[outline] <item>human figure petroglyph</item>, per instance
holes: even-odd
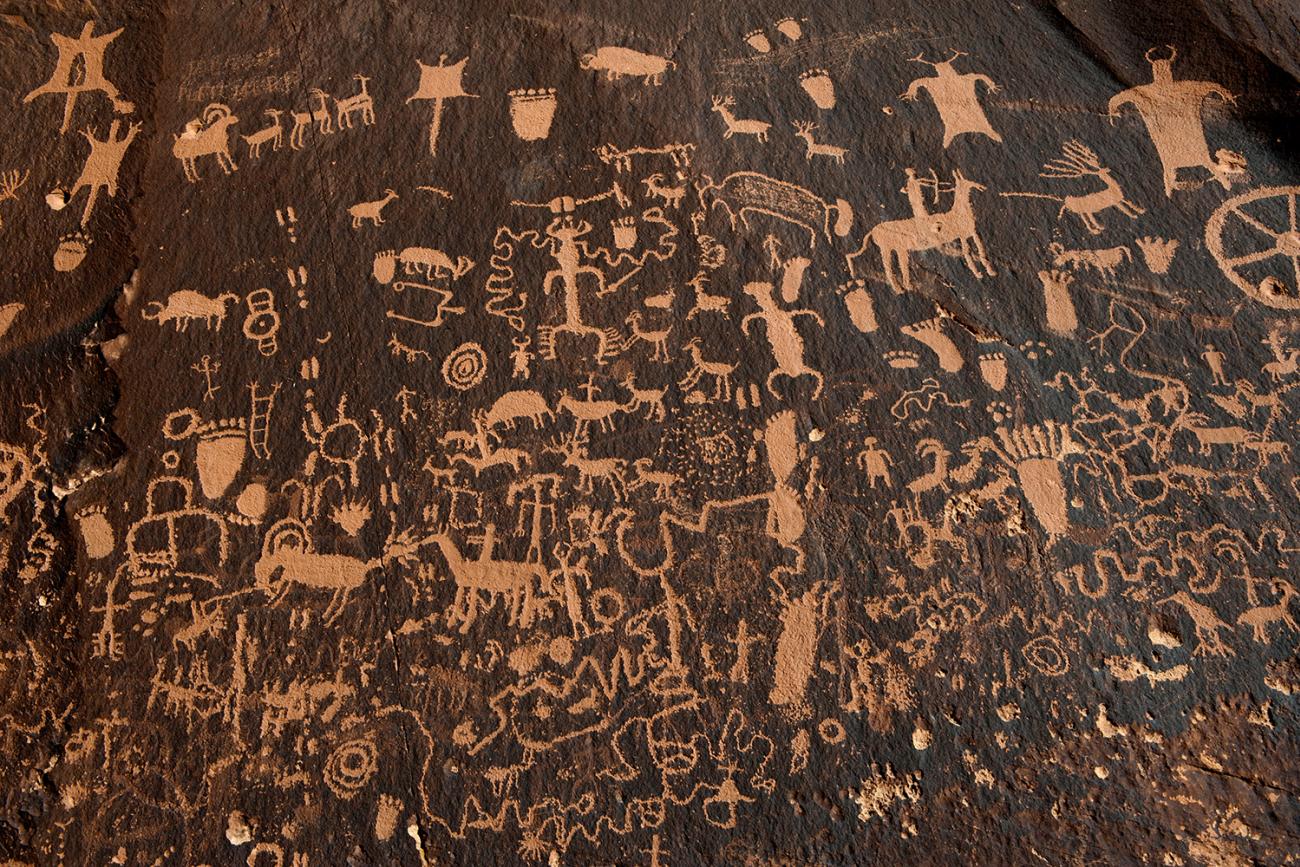
[[[933,171],[929,178],[921,178],[914,167],[907,167],[905,171],[906,180],[904,186],[900,191],[906,195],[913,217],[920,218],[928,217],[930,212],[924,196],[928,187],[937,198],[941,185]]]
[[[94,36],[95,22],[87,21],[78,37],[55,33],[49,36],[57,51],[55,67],[49,80],[23,96],[23,105],[32,102],[36,97],[49,94],[65,94],[65,104],[60,132],[61,136],[68,131],[77,99],[81,94],[98,91],[108,98],[115,113],[128,114],[134,110],[133,104],[122,98],[117,88],[104,75],[104,56],[109,44],[123,33],[123,28]]]
[[[1288,348],[1286,340],[1279,327],[1274,327],[1262,342],[1271,350],[1275,360],[1264,364],[1261,371],[1267,373],[1275,384],[1288,376],[1295,374],[1300,367],[1300,350]]]
[[[864,441],[864,449],[859,452],[855,460],[858,467],[866,472],[868,487],[875,489],[877,479],[887,488],[892,487],[893,482],[890,470],[893,460],[889,453],[878,445],[877,437],[869,436]]]
[[[1230,386],[1231,384],[1225,373],[1224,364],[1226,357],[1222,351],[1216,349],[1213,344],[1207,344],[1201,357],[1206,363],[1211,372],[1214,385]]]
[[[562,389],[556,405],[557,409],[564,411],[574,418],[575,434],[580,439],[586,439],[590,423],[597,422],[602,431],[607,433],[612,432],[614,415],[622,410],[622,405],[615,400],[594,400],[590,395],[583,399],[578,399]]]
[[[542,538],[547,529],[546,524],[549,518],[549,530],[554,531],[556,527],[556,502],[564,477],[556,473],[533,473],[509,483],[505,501],[507,507],[512,507],[518,502],[516,534],[521,534],[527,529],[530,539],[528,552],[524,558],[530,562],[542,562]],[[531,494],[531,499],[522,499],[521,495],[526,491]]]
[[[557,334],[568,333],[580,336],[595,335],[597,339],[596,360],[603,364],[617,344],[609,330],[587,324],[584,320],[580,298],[580,276],[587,275],[595,280],[597,296],[605,293],[606,277],[602,268],[595,264],[583,264],[584,247],[580,243],[580,239],[591,231],[592,225],[584,220],[577,220],[569,215],[562,215],[551,221],[544,232],[551,242],[549,251],[555,260],[556,267],[545,274],[542,282],[543,294],[550,295],[558,283],[561,288],[564,306],[564,321],[557,325],[546,326],[542,333],[543,344],[553,349],[547,355],[554,358],[554,339]]]
[[[470,451],[454,452],[448,459],[449,464],[462,463],[473,469],[476,476],[489,468],[502,465],[508,465],[514,473],[530,463],[532,457],[527,452],[516,448],[496,447],[491,444],[488,430],[484,425],[485,417],[481,415],[472,417],[473,431],[455,430],[444,433],[438,440],[442,446],[458,444],[467,449],[477,449],[477,456]],[[426,463],[426,467],[431,466],[431,458]]]
[[[958,169],[953,172],[953,202],[948,211],[930,216],[889,221],[878,224],[865,235],[862,246],[846,258],[850,274],[854,274],[853,261],[874,243],[880,251],[883,267],[890,285],[898,294],[911,289],[910,268],[910,255],[915,252],[934,249],[956,242],[968,268],[977,279],[997,273],[988,261],[983,242],[978,233],[974,213],[971,206],[971,192],[987,190],[983,185],[967,179]]]
[[[529,350],[531,343],[531,338],[526,336],[512,338],[512,344],[513,348],[510,355],[512,364],[512,378],[521,379],[528,379],[531,375],[531,362],[536,355]]]
[[[933,66],[935,75],[914,79],[900,98],[914,102],[921,91],[926,91],[934,102],[944,128],[944,148],[948,147],[956,136],[964,134],[984,135],[996,142],[1001,142],[1002,138],[991,126],[979,100],[978,86],[982,85],[991,93],[998,93],[999,87],[986,75],[975,73],[957,73],[952,64],[957,58],[965,56],[965,52],[953,51],[951,57],[944,61],[936,62],[925,60],[922,53],[909,60]]]
[[[1176,80],[1171,70],[1178,51],[1168,45],[1169,57],[1155,57],[1156,48],[1148,50],[1145,56],[1151,67],[1152,82],[1124,90],[1112,97],[1107,106],[1112,124],[1125,106],[1133,106],[1142,117],[1162,164],[1163,185],[1167,196],[1180,187],[1177,179],[1178,171],[1189,168],[1205,168],[1225,190],[1230,188],[1236,154],[1220,150],[1214,159],[1210,155],[1201,115],[1204,101],[1213,95],[1230,104],[1235,104],[1235,97],[1220,85],[1208,81]]]

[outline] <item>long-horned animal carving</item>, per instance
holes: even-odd
[[[629,402],[622,407],[625,413],[630,414],[643,407],[647,408],[645,418],[650,420],[663,421],[666,416],[666,409],[664,403],[665,388],[654,389],[637,387],[634,373],[629,372],[620,384],[630,392]]]
[[[528,418],[535,428],[540,428],[547,419],[553,418],[554,414],[541,394],[534,390],[516,390],[503,393],[480,417],[483,429],[493,438],[499,438],[494,430],[498,425],[512,430],[519,419]]]
[[[806,160],[811,161],[816,156],[825,156],[837,163],[842,165],[848,152],[845,148],[815,141],[814,132],[818,127],[810,122],[793,122],[796,136],[805,142],[806,150]]]
[[[694,290],[694,303],[686,317],[688,321],[694,319],[697,314],[709,312],[719,313],[729,317],[729,309],[732,298],[727,295],[716,295],[708,293],[705,288],[708,282],[707,274],[699,273],[689,283]]]
[[[679,384],[684,389],[692,389],[706,374],[714,379],[714,387],[713,400],[728,400],[731,395],[731,377],[738,364],[705,360],[702,355],[701,344],[699,338],[692,338],[684,347],[692,359],[692,367]]]
[[[600,479],[606,483],[614,497],[619,500],[625,499],[627,494],[626,461],[620,458],[605,458],[593,459],[588,457],[586,449],[577,435],[561,439],[553,445],[547,446],[545,450],[562,456],[564,466],[576,469],[579,475],[578,491],[589,495],[593,493],[595,480]]]
[[[488,594],[488,603],[485,610],[490,609],[496,598],[501,597],[505,600],[509,625],[527,628],[534,622],[534,596],[549,589],[550,576],[541,564],[497,559],[495,555],[495,526],[487,524],[481,537],[479,555],[473,559],[466,558],[455,541],[444,531],[429,534],[423,541],[435,543],[442,554],[456,586],[455,598],[448,614],[449,625],[459,625],[460,633],[467,633],[476,619],[480,604],[480,590]]]
[[[436,275],[447,276],[456,281],[474,267],[475,262],[467,256],[460,256],[453,260],[449,255],[438,249],[423,247],[406,247],[396,254],[397,261],[401,263],[406,274],[421,273],[427,278]]]
[[[346,210],[352,219],[351,224],[353,229],[360,228],[364,220],[368,221],[373,225],[383,224],[382,211],[389,202],[398,198],[398,194],[392,189],[386,189],[385,194],[382,198],[375,200],[360,202],[351,206]]]
[[[731,110],[735,103],[733,97],[712,97],[712,111],[718,113],[724,122],[726,129],[723,135],[723,139],[730,139],[734,134],[752,135],[760,142],[766,142],[771,123],[754,119],[741,119],[736,117]]]
[[[657,498],[664,502],[673,498],[672,489],[681,483],[681,477],[674,473],[653,469],[653,460],[644,457],[633,460],[632,469],[637,477],[628,484],[627,491],[633,492],[647,485],[654,486]]]
[[[362,585],[369,574],[392,560],[401,560],[413,554],[424,542],[390,545],[381,557],[365,560],[347,555],[317,553],[308,529],[299,519],[286,518],[273,525],[264,537],[261,555],[254,568],[256,585],[270,597],[269,606],[279,603],[295,585],[311,589],[332,591],[332,598],[323,615],[325,622],[330,623],[339,616],[351,593]]]
[[[709,207],[720,206],[725,210],[734,230],[738,219],[748,230],[750,216],[756,214],[767,215],[803,228],[809,233],[809,245],[814,248],[819,233],[830,242],[832,235],[845,238],[852,227],[853,211],[847,200],[838,199],[831,205],[804,188],[757,172],[744,171],[731,174],[715,185],[708,177],[699,190],[701,201]]]
[[[313,88],[310,92],[311,98],[315,101],[315,105],[303,112],[297,111],[291,111],[294,123],[290,136],[290,145],[292,149],[299,150],[304,147],[306,130],[315,122],[320,133],[328,135],[334,132],[328,105],[330,96],[319,88]]]
[[[643,183],[647,190],[647,195],[654,197],[664,202],[667,207],[678,208],[686,195],[686,186],[668,187],[663,186],[664,177],[663,173],[655,173],[644,179]]]
[[[201,320],[209,328],[219,330],[225,318],[227,306],[230,302],[239,303],[239,296],[233,293],[222,293],[215,298],[209,297],[193,290],[179,290],[169,295],[166,302],[149,302],[141,314],[142,318],[163,324],[174,323],[177,332],[187,332],[190,323]]]
[[[357,74],[353,76],[357,80],[359,87],[358,93],[340,100],[336,100],[336,125],[338,129],[353,128],[352,115],[359,112],[364,125],[373,125],[375,121],[375,115],[372,98],[367,90],[367,84],[370,79],[363,75]]]
[[[643,326],[641,311],[634,311],[628,315],[626,321],[631,329],[633,339],[649,343],[653,348],[651,360],[657,362],[667,363],[671,361],[668,341],[672,328],[671,324],[667,328],[650,330]]]
[[[1045,164],[1039,175],[1044,178],[1077,179],[1095,177],[1104,184],[1104,189],[1095,192],[1078,195],[1059,196],[1038,193],[1006,192],[1002,196],[1015,197],[1042,198],[1062,202],[1058,217],[1068,212],[1077,215],[1089,233],[1097,236],[1104,228],[1096,216],[1103,211],[1114,208],[1132,220],[1146,211],[1127,199],[1110,169],[1102,165],[1098,156],[1093,150],[1077,140],[1069,140],[1062,148],[1063,156]]]
[[[640,76],[645,84],[657,85],[661,84],[663,75],[668,71],[676,68],[676,62],[659,56],[616,46],[605,46],[581,57],[579,63],[582,69],[603,71],[607,80],[612,80],[624,76]]]
[[[589,425],[596,421],[604,432],[612,432],[613,416],[623,408],[616,400],[594,400],[588,399],[580,400],[573,397],[566,391],[561,391],[557,407],[572,415],[575,421],[575,434],[578,439],[585,439]]]
[[[269,125],[249,135],[241,135],[248,148],[248,154],[250,158],[259,158],[261,146],[270,141],[273,150],[280,150],[283,140],[282,112],[277,109],[269,109],[264,112],[270,119]]]
[[[187,124],[184,132],[175,136],[172,151],[174,156],[181,161],[186,180],[196,183],[200,178],[196,166],[197,157],[210,155],[215,156],[224,173],[229,174],[238,169],[229,151],[229,129],[240,120],[225,104],[213,103],[204,109],[201,119],[192,120]]]

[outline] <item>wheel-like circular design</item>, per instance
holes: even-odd
[[[376,772],[378,763],[378,752],[376,746],[369,739],[361,738],[349,741],[336,748],[327,760],[324,770],[324,780],[331,790],[341,799],[348,800],[357,794],[370,780]]]
[[[1265,187],[1232,198],[1224,202],[1208,220],[1206,230],[1207,247],[1226,276],[1252,299],[1276,309],[1300,310],[1300,223],[1297,212],[1300,187]]]
[[[458,390],[467,390],[479,384],[486,374],[487,358],[482,348],[475,342],[466,342],[451,352],[444,361],[442,368],[442,374],[449,385]]]

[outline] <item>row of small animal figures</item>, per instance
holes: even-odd
[[[367,89],[368,77],[357,73],[358,92],[343,99],[332,97],[322,89],[314,88],[310,91],[311,104],[306,111],[289,110],[294,123],[289,135],[290,148],[297,150],[304,148],[306,133],[314,124],[321,135],[353,127],[353,116],[359,114],[365,126],[376,123],[373,100]],[[197,156],[214,155],[224,173],[228,174],[237,169],[229,148],[229,129],[240,121],[227,105],[213,102],[205,108],[201,117],[188,122],[183,133],[175,137],[173,153],[182,163],[187,180],[194,182],[199,179],[195,163]],[[641,76],[648,84],[659,84],[665,71],[676,67],[675,61],[621,47],[602,47],[595,52],[583,56],[580,62],[582,68],[603,71],[610,80],[626,75]],[[283,110],[267,109],[264,113],[270,120],[266,126],[250,134],[240,136],[246,144],[250,158],[259,158],[262,146],[269,143],[274,151],[282,148],[284,136]]]
[[[763,120],[739,118],[733,113],[734,98],[729,97],[713,97],[711,103],[711,111],[718,113],[722,119],[726,128],[722,139],[729,139],[737,134],[754,136],[759,142],[766,142],[771,123]],[[848,152],[845,148],[815,141],[815,132],[818,128],[814,123],[797,121],[792,123],[796,136],[805,142],[807,160],[811,161],[814,156],[825,156],[842,165]]]
[[[174,137],[173,154],[181,162],[187,180],[195,183],[199,178],[195,161],[201,156],[215,156],[226,175],[237,169],[229,148],[229,130],[241,120],[226,104],[212,103],[204,108],[201,117],[190,120],[182,133]],[[305,111],[289,110],[294,123],[289,134],[289,147],[298,151],[304,147],[306,132],[314,125],[321,135],[354,127],[354,117],[359,114],[362,124],[372,125],[376,122],[373,101],[367,90],[368,77],[359,74],[354,76],[360,85],[357,93],[342,99],[334,98],[319,88],[311,90],[312,105]],[[271,119],[268,125],[248,135],[240,135],[246,144],[250,158],[260,158],[261,147],[269,143],[275,151],[283,146],[284,135],[283,110],[268,109],[263,113]]]

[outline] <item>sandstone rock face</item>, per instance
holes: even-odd
[[[356,2],[247,6],[116,1],[82,9],[20,1],[0,16],[0,270],[0,860],[7,864],[270,865],[1278,864],[1293,862],[1300,803],[1296,420],[1300,405],[1300,180],[1296,162],[1297,12],[1251,1],[1096,3],[537,4]]]

